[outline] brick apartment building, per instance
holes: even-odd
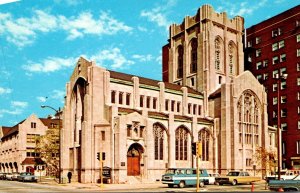
[[[271,126],[277,127],[277,117],[278,103],[279,101],[280,119],[280,123],[282,131],[282,168],[300,168],[300,5],[299,5],[288,10],[262,22],[248,28],[245,32],[245,69],[250,70],[265,87],[267,91],[268,107],[268,121]],[[281,79],[278,85],[278,78],[284,74],[288,75],[285,80]],[[278,91],[279,90],[280,98],[277,97]],[[280,88],[277,88],[279,84]]]

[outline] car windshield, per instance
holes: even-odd
[[[239,176],[239,172],[230,172],[226,175],[229,176]]]

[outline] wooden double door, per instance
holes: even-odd
[[[127,155],[127,175],[130,176],[136,176],[140,175],[140,165],[141,155],[142,151],[140,147],[136,145],[132,145],[129,149]]]

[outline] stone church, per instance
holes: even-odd
[[[100,164],[97,158],[97,152],[105,152],[104,166],[111,168],[113,183],[122,183],[134,180],[143,181],[151,181],[160,180],[166,168],[175,167],[196,167],[196,161],[191,149],[191,142],[202,142],[202,149],[201,168],[205,168],[210,172],[225,173],[230,170],[246,170],[252,172],[254,165],[258,165],[253,156],[257,147],[274,148],[274,131],[268,129],[266,92],[263,87],[250,72],[244,71],[242,34],[244,29],[244,20],[238,16],[230,20],[225,13],[216,13],[210,5],[203,5],[193,17],[187,16],[180,25],[174,24],[170,26],[170,32],[169,43],[163,47],[163,81],[159,81],[113,71],[97,66],[95,61],[89,61],[83,58],[79,59],[69,81],[66,86],[66,95],[63,119],[63,127],[61,138],[61,164],[63,175],[70,171],[73,173],[73,180],[85,183],[95,183],[99,178]]]

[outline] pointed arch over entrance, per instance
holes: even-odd
[[[127,154],[127,175],[130,176],[139,176],[141,172],[140,164],[142,156],[143,152],[144,154],[144,149],[140,144],[136,143],[133,143],[129,148]]]

